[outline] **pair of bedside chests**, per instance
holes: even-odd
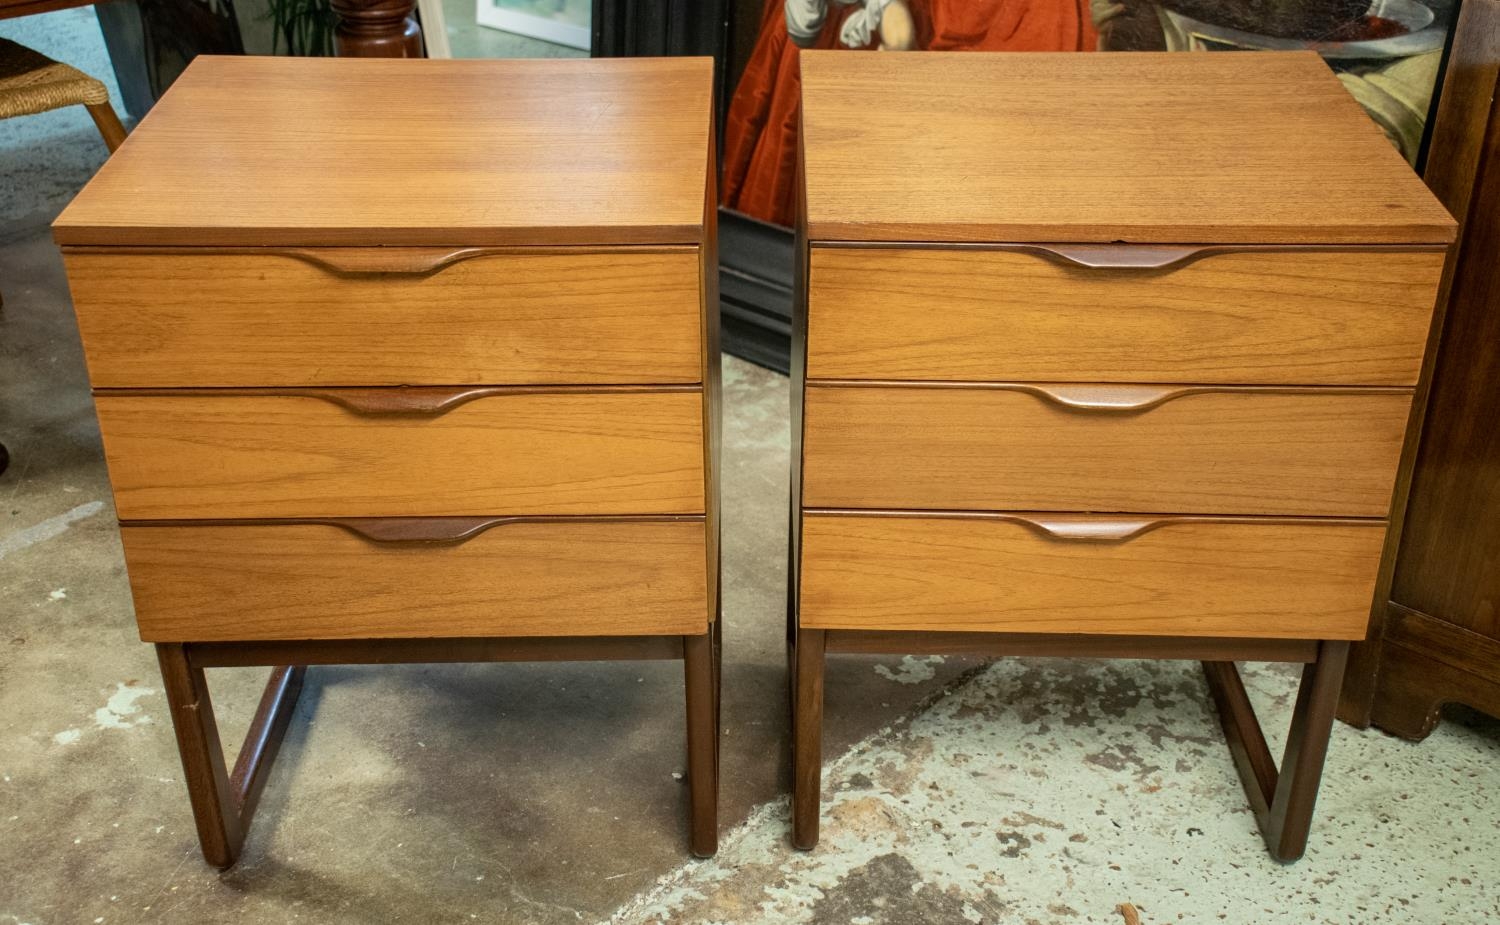
[[[716,850],[720,665],[720,416],[713,80],[710,60],[397,61],[199,57],[57,221],[101,426],[141,638],[156,645],[204,856],[219,867],[234,863],[309,664],[678,658],[684,666],[692,852]],[[1406,435],[1453,223],[1314,54],[899,54],[804,52],[794,315],[789,626],[792,648],[794,843],[811,848],[818,836],[824,662],[828,652],[1034,654],[1199,659],[1272,855],[1292,860],[1305,846],[1343,668],[1382,575],[1388,520],[1403,508]],[[1274,761],[1233,664],[1246,658],[1302,663],[1304,672],[1284,760]],[[206,667],[274,666],[244,748],[227,764],[204,679]]]

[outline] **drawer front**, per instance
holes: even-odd
[[[1388,512],[1411,399],[1409,390],[1359,390],[1006,385],[983,388],[811,387],[807,389],[804,446],[804,503],[809,507],[1369,516],[1384,517]]]
[[[495,525],[453,545],[381,544],[340,526],[318,523],[221,526],[124,526],[121,534],[142,640],[157,642],[514,635],[632,635],[704,633],[708,622],[703,522],[520,522]]]
[[[97,250],[65,253],[69,281],[94,387],[418,385],[584,383],[693,383],[701,380],[700,270],[695,247],[643,253],[489,254],[448,262],[422,253],[395,263],[323,250],[307,258],[284,254],[113,253]]]
[[[808,515],[803,518],[800,623],[807,628],[1346,639],[1364,638],[1385,529],[1384,521],[1218,522],[1210,518],[1179,518],[1151,523],[1108,518],[1032,516],[1032,522],[997,514],[964,518]]]
[[[702,392],[691,386],[678,391],[464,390],[306,390],[291,393],[99,393],[96,402],[118,511],[121,519],[695,513],[704,512]]]
[[[844,248],[814,247],[811,252],[807,368],[809,378],[1390,385],[1412,386],[1417,379],[1443,261],[1443,253],[1414,251],[1272,250],[1217,253],[1161,269],[1084,267],[1017,250]]]

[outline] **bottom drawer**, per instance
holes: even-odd
[[[437,527],[464,539],[445,543],[382,539],[379,530],[317,522],[219,525],[123,526],[121,531],[141,639],[152,642],[418,637],[696,634],[707,627],[705,528],[700,520],[560,521],[405,521],[406,525]]]
[[[1123,516],[1027,514],[875,515],[808,513],[803,520],[799,624],[807,628],[1292,638],[1363,639],[1385,533],[1385,521],[1200,517],[1143,518]]]

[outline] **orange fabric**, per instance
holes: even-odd
[[[917,25],[919,47],[928,50],[1025,51],[1091,51],[1097,48],[1098,34],[1090,15],[1088,0],[912,0],[911,9]]]
[[[797,46],[790,41],[785,25],[784,0],[767,0],[757,43],[726,114],[722,205],[756,218],[789,227],[794,220],[796,160],[800,85]],[[917,29],[917,48],[936,50],[1031,51],[1094,50],[1098,41],[1087,0],[907,0]],[[861,7],[833,5],[813,47],[836,48],[843,21]]]
[[[759,37],[726,113],[722,205],[754,217],[783,225],[791,225],[794,215],[797,138],[800,91],[799,48],[790,41],[785,22],[784,0],[767,0]],[[858,7],[837,7],[832,9],[813,47],[836,48],[841,24]]]

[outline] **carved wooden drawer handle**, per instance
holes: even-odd
[[[388,388],[348,388],[292,390],[282,393],[314,398],[338,405],[355,414],[376,415],[437,416],[469,402],[489,396],[506,393],[507,389],[492,387],[392,387]]]
[[[366,247],[362,248],[302,248],[278,250],[280,254],[302,260],[339,274],[428,275],[464,260],[497,252],[497,248],[473,247],[456,248],[438,247]]]
[[[1051,539],[1068,541],[1114,543],[1127,541],[1173,521],[1169,519],[1079,515],[1081,516],[1059,515],[1026,516],[1012,515],[1008,518]]]
[[[704,522],[702,514],[647,514],[586,516],[572,515],[449,516],[445,517],[336,517],[228,519],[122,520],[121,527],[146,527],[177,528],[186,527],[323,526],[341,529],[373,544],[384,546],[453,546],[461,544],[491,529],[520,523],[567,524],[592,523],[675,523]]]
[[[703,515],[611,515],[594,517],[571,515],[522,515],[514,516],[392,517],[360,517],[286,521],[290,523],[316,523],[338,527],[377,545],[413,546],[458,545],[494,528],[520,523],[576,524],[581,523],[675,523],[704,521]]]
[[[95,396],[169,398],[180,397],[213,398],[255,397],[289,397],[314,399],[336,405],[354,414],[374,416],[439,416],[469,402],[489,397],[549,394],[567,394],[699,392],[700,386],[679,384],[610,385],[482,386],[412,386],[284,388],[225,388],[139,389],[103,388],[94,390]]]
[[[1121,270],[1156,271],[1177,269],[1198,260],[1220,254],[1331,251],[1356,249],[1351,246],[1310,244],[1252,245],[1092,244],[1008,244],[997,249],[1036,255],[1061,265],[1088,270]],[[1428,246],[1394,246],[1356,248],[1360,250],[1388,250],[1395,253],[1429,250]]]
[[[1064,265],[1087,269],[1142,270],[1160,270],[1174,268],[1215,252],[1221,252],[1224,248],[1212,246],[1078,244],[1077,244],[1073,245],[1017,245],[1016,250],[1033,253]]]
[[[370,542],[382,545],[457,545],[493,527],[525,520],[517,517],[454,517],[414,518],[393,517],[389,518],[343,518],[318,522],[346,530]]]
[[[865,518],[913,518],[943,520],[979,520],[1015,524],[1047,539],[1067,542],[1120,543],[1135,539],[1159,528],[1180,524],[1231,524],[1256,525],[1293,523],[1328,526],[1358,526],[1385,529],[1385,520],[1372,518],[1248,516],[1236,515],[1194,515],[1084,514],[1037,512],[876,510],[842,508],[808,508],[803,512],[808,515]]]
[[[1096,413],[1137,413],[1152,409],[1176,398],[1212,390],[1203,388],[1171,386],[1114,384],[1039,385],[1014,385],[1013,390],[1028,393],[1054,406],[1073,411]]]
[[[1177,399],[1195,395],[1214,394],[1259,395],[1273,394],[1314,395],[1412,395],[1413,388],[1400,386],[1300,386],[1127,384],[1105,383],[1043,383],[827,379],[808,382],[809,389],[866,388],[901,389],[940,389],[964,392],[1007,392],[1027,394],[1058,408],[1074,412],[1131,414],[1147,411]]]
[[[1378,386],[1358,387],[1324,386],[1312,387],[1290,386],[1198,386],[1111,384],[1015,384],[979,384],[980,389],[987,387],[1027,393],[1057,407],[1072,411],[1092,413],[1137,413],[1147,411],[1177,399],[1196,395],[1215,394],[1248,395],[1288,394],[1317,396],[1338,395],[1410,395],[1411,388]]]

